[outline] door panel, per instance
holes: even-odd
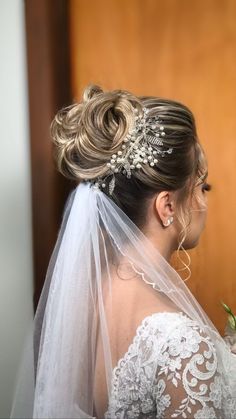
[[[192,275],[188,282],[190,288],[222,333],[226,317],[220,305],[220,300],[224,301],[236,311],[236,217],[236,142],[235,138],[236,128],[235,108],[236,98],[236,2],[232,0],[140,0],[70,0],[70,32],[72,89],[74,98],[79,98],[85,86],[91,83],[96,83],[107,89],[123,88],[138,94],[147,94],[168,97],[183,102],[191,108],[196,117],[199,136],[208,157],[209,167],[209,180],[214,186],[209,195],[208,221],[198,247],[190,251]]]

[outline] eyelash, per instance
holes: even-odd
[[[211,191],[212,187],[209,183],[204,183],[202,186],[202,188],[203,194],[205,191],[209,192],[207,191]]]

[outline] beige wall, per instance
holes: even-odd
[[[0,30],[1,48],[0,55],[1,59],[0,74],[0,144],[1,148],[0,177],[0,417],[5,418],[9,417],[14,388],[14,384],[25,332],[32,316],[32,271],[30,182],[28,130],[28,110],[26,80],[25,40],[24,25],[24,0],[0,0]]]

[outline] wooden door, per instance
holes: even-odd
[[[34,307],[36,308],[43,285],[49,260],[55,244],[61,222],[64,205],[69,192],[74,185],[59,174],[56,167],[50,135],[50,124],[57,110],[71,103],[69,80],[68,55],[67,4],[67,0],[57,0],[57,8],[51,0],[24,0],[25,11],[28,81],[30,128],[31,174],[32,196],[32,212],[34,275]]]
[[[236,95],[236,2],[231,0],[70,0],[70,30],[72,90],[74,98],[79,98],[86,84],[97,83],[106,89],[123,88],[138,94],[147,94],[167,97],[181,101],[190,107],[196,116],[199,136],[208,156],[209,168],[209,180],[213,185],[213,189],[209,196],[209,206],[207,226],[196,249],[190,251],[192,275],[188,285],[219,329],[223,331],[226,318],[220,304],[221,299],[236,311],[236,140],[236,117],[235,113]]]

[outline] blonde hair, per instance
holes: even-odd
[[[173,153],[162,158],[154,168],[143,164],[141,169],[133,170],[131,178],[127,180],[126,176],[121,173],[116,174],[116,186],[111,198],[129,217],[140,229],[145,225],[148,201],[154,194],[163,190],[178,191],[179,197],[177,217],[182,227],[179,239],[178,251],[183,248],[183,244],[188,233],[191,217],[185,206],[187,198],[193,194],[197,179],[201,178],[207,170],[206,158],[197,136],[195,122],[192,112],[184,105],[175,101],[154,97],[146,96],[138,97],[129,92],[122,90],[117,90],[105,92],[98,86],[93,85],[86,88],[84,92],[82,101],[61,110],[55,117],[51,126],[52,137],[56,148],[56,158],[59,171],[65,176],[78,182],[86,179],[94,181],[98,178],[109,177],[109,169],[107,165],[113,154],[119,151],[122,143],[134,121],[134,108],[141,111],[144,106],[148,109],[150,116],[158,116],[165,128],[166,135],[164,141],[165,146],[173,148]],[[109,195],[107,188],[102,190]]]
[[[88,179],[92,180],[106,175],[108,171],[107,163],[116,150],[120,148],[121,143],[126,135],[133,120],[133,107],[142,107],[141,102],[134,96],[127,92],[117,90],[104,93],[100,87],[96,86],[89,86],[84,92],[82,102],[63,109],[56,115],[51,126],[51,131],[54,142],[57,147],[57,159],[59,171],[67,177],[76,180]]]

